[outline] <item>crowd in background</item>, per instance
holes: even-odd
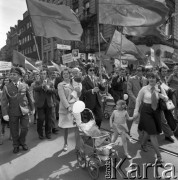
[[[140,135],[142,134],[143,140],[141,144],[142,151],[147,151],[146,147],[146,143],[149,136],[159,159],[160,155],[158,148],[157,135],[163,131],[166,141],[174,142],[173,135],[173,129],[169,124],[170,119],[166,118],[173,118],[177,120],[178,76],[178,66],[175,66],[172,72],[168,72],[166,67],[146,69],[142,66],[138,66],[134,71],[130,72],[127,69],[119,67],[114,67],[113,72],[109,75],[103,66],[101,70],[93,64],[89,63],[83,68],[78,67],[70,68],[66,68],[60,73],[56,71],[49,71],[48,69],[44,69],[39,72],[29,72],[23,73],[19,72],[18,68],[13,68],[8,76],[4,76],[1,80],[0,87],[1,109],[3,112],[1,113],[0,142],[1,146],[3,142],[4,133],[6,133],[6,128],[10,127],[11,134],[8,136],[13,139],[14,153],[19,152],[19,147],[21,144],[24,150],[28,150],[25,139],[28,131],[29,121],[23,126],[21,120],[21,132],[24,127],[24,133],[17,135],[17,131],[20,127],[16,123],[12,124],[11,120],[14,115],[9,115],[11,119],[4,119],[5,115],[3,110],[4,106],[4,102],[11,104],[13,100],[13,91],[8,93],[12,93],[12,96],[8,94],[7,87],[16,87],[15,82],[20,82],[28,87],[25,91],[29,92],[33,106],[28,114],[29,120],[33,118],[33,123],[36,124],[37,134],[40,140],[43,140],[44,138],[51,139],[52,133],[57,134],[59,130],[59,127],[64,129],[64,146],[63,148],[66,152],[68,144],[67,140],[69,128],[75,128],[75,125],[72,119],[75,118],[71,115],[73,104],[80,99],[85,103],[86,108],[91,109],[95,117],[96,125],[100,128],[102,124],[104,107],[103,96],[112,96],[115,103],[117,104],[118,100],[123,100],[126,93],[128,97],[126,101],[128,115],[138,119],[138,112],[141,116],[138,130]],[[159,110],[152,111],[151,106],[151,98],[149,86],[161,85],[163,83],[170,87],[172,94],[171,98],[175,106],[173,113],[171,110],[172,117],[167,111]],[[127,121],[128,131],[129,136],[133,121]],[[162,94],[159,98],[167,98],[166,90],[161,90]],[[146,119],[142,117],[147,115],[148,110],[152,115],[147,117]],[[155,126],[154,119],[158,119],[161,121]],[[24,140],[18,143],[16,142],[20,136]],[[152,125],[149,125],[151,117],[153,121]],[[17,81],[13,80],[17,73]],[[78,121],[81,121],[81,117],[77,116]],[[76,142],[77,140],[78,133],[76,129]],[[18,114],[19,117],[24,116],[23,114]],[[20,92],[14,89],[17,94]],[[144,87],[149,87],[143,91]],[[154,116],[156,113],[159,117]],[[4,101],[5,98],[8,102]],[[18,126],[15,129],[14,126]],[[143,122],[142,119],[146,120]]]

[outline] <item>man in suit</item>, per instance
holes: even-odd
[[[117,76],[113,77],[111,85],[112,96],[113,96],[115,103],[120,99],[123,99],[124,91],[124,85],[126,81],[126,76],[125,78],[126,72],[127,71],[123,68],[116,68],[115,71],[116,75]]]
[[[87,108],[89,108],[93,112],[95,116],[95,120],[98,127],[100,128],[102,120],[101,100],[101,96],[99,94],[99,88],[97,87],[97,83],[94,77],[95,73],[95,67],[91,64],[87,64],[86,66],[86,70],[87,74],[83,81],[82,82],[82,96],[83,96],[86,107]]]
[[[139,66],[138,66],[136,70],[136,75],[129,78],[128,82],[127,83],[127,92],[129,97],[128,110],[129,116],[133,116],[133,114],[135,106],[137,96],[139,92],[142,87],[147,85],[147,79],[143,76],[144,68],[145,67]],[[129,135],[130,134],[130,130],[132,125],[132,121],[128,121],[127,123],[129,131]]]
[[[52,121],[54,116],[55,110],[55,105],[54,98],[55,90],[54,85],[50,79],[48,78],[47,77],[47,71],[45,70],[44,69],[41,73],[41,81],[35,82],[33,89],[34,89],[35,93],[35,103],[37,110],[38,115],[37,126],[37,130],[39,137],[41,140],[44,138],[43,133],[43,126],[45,120],[45,134],[47,139],[51,139]]]
[[[19,152],[19,146],[22,146],[23,150],[28,150],[28,146],[26,144],[26,138],[28,130],[29,124],[29,114],[31,110],[31,113],[34,109],[34,108],[31,96],[30,95],[28,86],[20,81],[22,74],[21,70],[18,68],[12,68],[10,72],[10,76],[11,82],[6,86],[4,86],[1,103],[2,109],[2,113],[4,120],[9,121],[10,129],[12,137],[14,150],[13,149],[14,154]],[[19,135],[19,133],[19,122],[20,120],[21,130]]]
[[[174,143],[173,133],[170,127],[167,122],[165,115],[165,113],[169,113],[169,112],[165,110],[166,111],[162,111],[161,114],[161,123],[163,132],[165,136],[165,140],[170,142],[173,143]],[[165,67],[160,67],[159,72],[160,81],[161,85],[163,83],[167,85],[168,87],[167,78],[167,73],[168,69]]]

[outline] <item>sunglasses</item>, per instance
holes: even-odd
[[[89,69],[90,72],[94,71],[93,72],[96,70],[92,69]]]

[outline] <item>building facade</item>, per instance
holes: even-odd
[[[40,60],[42,58],[41,53],[42,55],[41,46],[41,37],[35,37],[33,32],[31,20],[29,14],[27,10],[23,15],[23,20],[19,20],[18,23],[18,51],[22,53],[25,56],[35,60]],[[35,45],[35,41],[36,39],[36,43]]]
[[[13,50],[18,50],[18,28],[16,24],[14,27],[10,27],[10,31],[7,33],[6,48],[6,58],[5,56],[6,61],[12,61],[13,54]]]

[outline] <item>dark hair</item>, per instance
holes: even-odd
[[[162,69],[164,69],[168,70],[168,68],[167,68],[163,66],[159,68],[159,72],[161,73]]]
[[[160,79],[158,75],[158,74],[152,72],[148,72],[147,75],[148,80],[150,78],[156,78],[157,83]]]
[[[6,76],[3,80],[2,85],[0,87],[1,90],[3,90],[3,88],[5,85],[5,80],[8,79],[10,83],[10,79],[7,77]]]
[[[63,79],[63,75],[64,71],[68,71],[70,76],[71,71],[70,73],[70,70],[68,68],[66,68],[62,70],[61,75],[62,80]]]

